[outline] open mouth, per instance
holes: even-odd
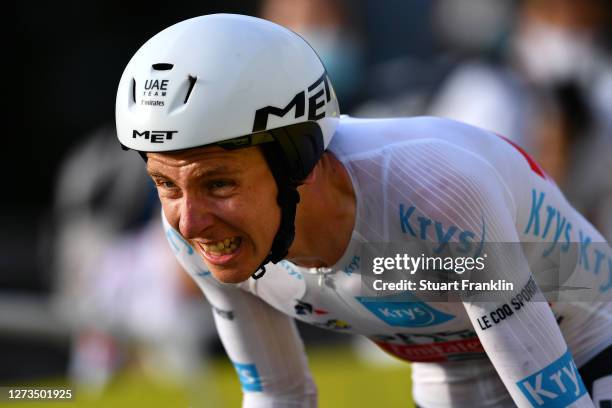
[[[232,254],[238,251],[242,240],[240,237],[232,237],[230,238],[225,238],[218,241],[205,244],[204,243],[200,243],[201,248],[203,249],[205,253],[215,256],[219,256]]]

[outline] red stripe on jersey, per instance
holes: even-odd
[[[549,178],[541,167],[525,150],[515,143],[509,139],[501,135],[495,134],[507,142],[520,152],[523,156],[528,162],[532,170],[541,177],[545,179],[549,179]]]

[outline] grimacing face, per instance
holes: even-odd
[[[214,146],[167,153],[147,153],[147,171],[155,183],[166,219],[194,248],[204,261],[215,278],[224,283],[238,283],[248,279],[269,252],[275,235],[280,225],[280,209],[276,201],[277,187],[271,172],[260,149],[256,147],[233,150],[227,150]]]

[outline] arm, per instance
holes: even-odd
[[[303,345],[292,318],[281,313],[253,295],[232,285],[219,284],[206,269],[202,261],[189,245],[164,221],[168,240],[179,261],[200,287],[213,309],[216,327],[227,354],[238,374],[243,389],[243,407],[248,408],[268,407],[286,408],[316,407],[317,402],[316,388],[309,371]]]
[[[293,319],[274,309],[260,299],[251,294],[238,289],[222,289],[203,282],[200,286],[213,308],[216,326],[225,349],[239,376],[244,394],[243,407],[253,408],[260,407],[315,407],[317,402],[316,388],[310,374],[302,342]]]

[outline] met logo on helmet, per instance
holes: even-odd
[[[297,93],[289,103],[284,108],[280,108],[272,106],[267,106],[256,110],[252,131],[255,132],[267,129],[268,117],[271,114],[279,117],[283,117],[295,107],[295,119],[305,115],[306,99],[306,94],[308,91],[308,120],[318,120],[326,116],[324,108],[331,98],[329,82],[326,72],[323,75],[314,82],[307,88],[307,92],[303,90]]]
[[[165,140],[172,140],[174,134],[179,132],[178,131],[154,130],[151,131],[147,130],[141,132],[134,129],[133,132],[132,138],[135,139],[139,137],[144,137],[144,139],[150,140],[151,143],[164,143]]]

